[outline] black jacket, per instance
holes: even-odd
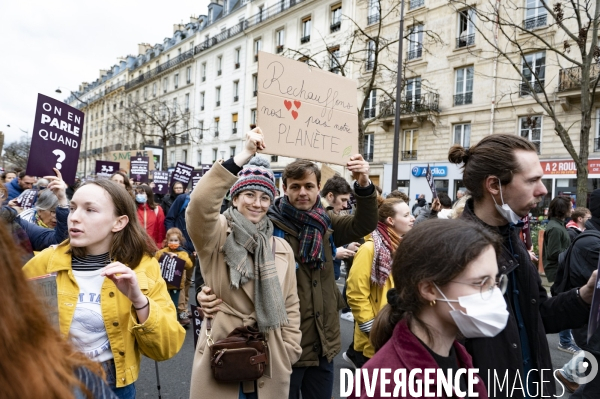
[[[569,282],[572,287],[580,287],[586,284],[594,270],[598,268],[598,260],[600,252],[600,238],[591,235],[582,238],[577,241],[573,247],[570,257],[570,271]],[[572,334],[577,344],[580,348],[600,356],[600,330],[597,330],[595,334],[591,337],[589,344],[587,342],[587,322],[582,328],[572,330]]]
[[[513,271],[517,283],[519,303],[530,348],[532,363],[529,368],[533,370],[545,369],[543,376],[543,395],[555,395],[555,380],[551,377],[553,369],[546,334],[555,333],[571,328],[579,328],[588,321],[589,307],[576,295],[575,288],[556,297],[548,298],[537,269],[532,263],[524,244],[519,238],[519,228],[515,226],[500,228],[487,225],[473,213],[473,200],[469,198],[461,218],[478,223],[503,236],[503,251],[498,257],[499,272],[508,275],[510,280]],[[494,381],[494,371],[498,376],[499,383],[493,387],[487,386],[490,397],[501,398],[522,398],[522,390],[515,390],[510,394],[518,372],[524,385],[526,377],[523,373],[524,367],[518,326],[513,301],[513,294],[510,289],[511,283],[505,295],[509,316],[506,328],[494,338],[466,339],[465,346],[473,358],[473,363],[487,384]],[[540,373],[532,371],[529,377],[530,381],[540,383]],[[509,383],[504,385],[504,390],[499,387],[507,373]]]

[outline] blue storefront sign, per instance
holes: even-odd
[[[433,177],[446,177],[448,174],[448,166],[430,166]],[[427,166],[414,166],[411,171],[413,176],[418,177],[426,177]]]

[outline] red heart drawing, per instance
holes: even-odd
[[[301,102],[299,101],[294,101],[294,104],[297,109],[299,109],[301,106]]]
[[[284,100],[284,104],[287,110],[291,110],[290,109],[292,105],[292,102],[288,100]]]
[[[298,112],[294,110],[291,111],[294,121],[298,116]]]

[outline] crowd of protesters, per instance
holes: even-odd
[[[449,150],[449,161],[462,166],[464,187],[454,199],[442,191],[428,203],[426,194],[419,195],[414,202],[399,190],[384,196],[369,178],[369,165],[360,154],[350,156],[346,165],[351,181],[337,175],[323,182],[318,164],[300,159],[289,164],[282,173],[282,196],[268,161],[256,153],[269,148],[259,127],[246,134],[243,151],[227,160],[216,162],[191,191],[176,181],[165,195],[157,195],[149,184],[133,182],[123,170],[106,179],[90,179],[66,185],[58,169],[52,176],[34,177],[24,171],[4,173],[0,182],[2,267],[0,273],[6,282],[0,290],[3,345],[0,380],[9,397],[104,398],[135,398],[141,355],[161,362],[180,352],[190,318],[188,301],[192,283],[204,317],[191,369],[190,397],[328,399],[333,396],[334,373],[333,360],[340,352],[350,368],[363,369],[366,376],[375,376],[378,369],[477,369],[481,377],[500,371],[510,381],[525,380],[525,390],[502,389],[491,395],[487,380],[480,378],[474,388],[479,397],[528,398],[534,387],[544,396],[556,395],[556,385],[539,370],[553,369],[546,334],[560,333],[559,349],[574,355],[556,376],[576,398],[598,398],[600,383],[594,380],[580,385],[579,372],[584,352],[600,358],[600,331],[585,339],[600,249],[600,188],[592,193],[589,208],[574,207],[569,197],[557,196],[550,203],[540,258],[548,281],[555,284],[550,297],[543,286],[524,221],[547,193],[535,145],[518,136],[499,134],[488,136],[469,149],[456,145]],[[43,278],[54,274],[58,293],[58,330],[43,316],[27,279]],[[242,334],[264,343],[267,354],[243,355],[245,348],[215,351],[213,345],[234,340]],[[162,277],[159,261],[163,256],[180,258],[186,263],[180,285],[169,285]],[[340,319],[354,323],[353,341],[348,348],[342,348]],[[375,398],[392,393],[375,378]],[[239,378],[253,365],[263,371],[250,379]],[[357,380],[353,397],[367,397],[365,386]],[[26,382],[16,374],[23,370],[36,377]],[[346,283],[341,293],[336,282],[345,271]],[[454,381],[465,392],[466,377]],[[218,368],[235,371],[224,379]]]

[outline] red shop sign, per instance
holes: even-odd
[[[555,161],[539,161],[543,169],[544,175],[576,175],[576,169],[575,162],[571,160],[559,160]],[[600,160],[596,159],[592,160],[588,160],[588,172],[591,174],[600,174]]]

